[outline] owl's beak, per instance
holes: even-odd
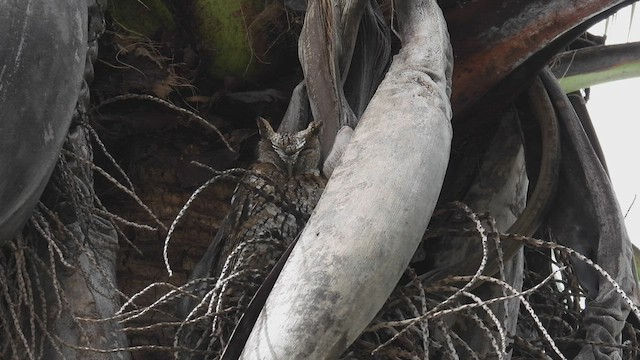
[[[297,161],[298,157],[299,154],[297,152],[295,153],[287,156],[282,159],[285,161],[283,161],[286,166],[287,173],[289,178],[291,178]]]

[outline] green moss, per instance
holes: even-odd
[[[253,56],[247,34],[248,28],[255,17],[264,7],[264,0],[195,0],[195,11],[200,39],[204,48],[212,54],[212,64],[210,72],[214,77],[221,78],[228,76],[234,76],[250,78],[256,73],[256,61]]]
[[[133,32],[138,33],[150,38],[160,30],[171,31],[175,30],[175,22],[171,12],[163,0],[110,0],[108,6],[108,10],[111,15],[118,24]]]

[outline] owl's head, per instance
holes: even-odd
[[[321,127],[321,122],[317,121],[311,122],[306,129],[295,133],[276,133],[266,119],[259,118],[257,122],[261,138],[258,148],[258,162],[271,163],[290,176],[304,174],[311,174],[318,175],[321,156],[320,142],[318,136],[319,131]]]

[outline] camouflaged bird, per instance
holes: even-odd
[[[186,333],[185,338],[199,337],[198,345],[194,347],[193,339],[185,347],[211,350],[219,355],[256,291],[280,257],[302,229],[318,201],[326,183],[320,172],[321,149],[319,140],[320,122],[311,122],[306,129],[295,133],[276,133],[265,119],[259,118],[258,123],[260,137],[257,160],[250,168],[252,174],[247,174],[236,188],[231,201],[231,208],[203,259],[196,265],[191,279],[211,277],[217,279],[217,283],[206,289],[199,288],[196,294],[206,298],[209,311],[220,315],[212,315],[195,329],[196,334]],[[183,309],[184,316],[191,311],[195,303]],[[203,305],[199,312],[201,317],[207,307]],[[186,319],[196,318],[197,311]]]

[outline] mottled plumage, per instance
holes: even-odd
[[[257,241],[261,239],[273,239],[285,248],[298,234],[315,206],[326,183],[325,179],[320,176],[319,165],[321,154],[320,144],[317,136],[320,126],[319,122],[312,122],[305,130],[295,133],[275,133],[266,120],[260,118],[258,122],[261,138],[258,147],[258,161],[249,168],[259,176],[245,176],[246,184],[239,184],[232,199],[230,216],[234,227],[225,242],[220,259],[226,259],[230,253],[245,241]],[[262,254],[269,263],[277,261],[278,256],[270,254]],[[219,265],[217,270],[222,270]]]
[[[296,133],[278,133],[274,132],[269,123],[260,117],[258,124],[261,136],[261,140],[258,146],[258,164],[273,164],[281,171],[286,171],[287,178],[295,178],[300,175],[309,174],[319,176],[319,164],[321,156],[320,144],[318,134],[320,127],[320,122],[312,122],[306,129]]]
[[[208,290],[215,308],[209,309],[222,314],[209,319],[204,332],[196,331],[203,342],[195,347],[202,349],[205,344],[216,353],[221,351],[255,292],[282,254],[302,229],[323,191],[326,181],[320,174],[321,149],[318,137],[320,122],[313,122],[304,130],[294,133],[276,133],[265,119],[258,119],[260,138],[257,161],[249,168],[254,175],[246,175],[236,189],[232,198],[230,210],[208,251],[194,270],[192,278],[217,277],[217,290],[211,291],[213,287],[197,290],[198,295],[203,296]],[[185,315],[192,309],[183,309]],[[211,336],[212,328],[217,334]],[[190,341],[187,347],[194,347]],[[200,314],[208,309],[203,308]]]

